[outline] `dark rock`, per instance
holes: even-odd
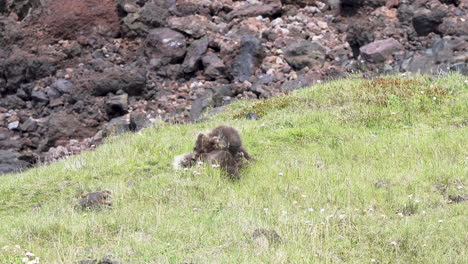
[[[287,62],[296,70],[300,70],[306,67],[316,66],[320,66],[324,63],[326,51],[325,48],[318,43],[305,40],[300,40],[302,41],[295,42],[287,46],[284,50],[284,55]]]
[[[456,203],[460,203],[468,201],[468,194],[463,194],[465,195],[449,195],[448,198],[451,202]]]
[[[95,130],[86,126],[78,117],[72,114],[68,114],[61,112],[56,112],[51,115],[47,123],[47,134],[49,137],[47,140],[47,146],[54,146],[57,140],[67,139],[81,139],[93,136],[95,134]]]
[[[445,16],[445,12],[441,10],[437,10],[431,11],[426,9],[418,10],[412,20],[414,28],[418,35],[425,36],[432,32],[438,33],[439,32],[437,28],[442,22],[443,17]]]
[[[143,7],[140,12],[140,18],[143,23],[152,27],[161,27],[165,26],[167,17],[169,16],[169,10],[166,8],[160,6],[152,2],[147,2]]]
[[[394,52],[402,51],[404,49],[402,45],[396,40],[392,38],[387,39],[375,41],[371,43],[360,48],[360,53],[363,58],[367,61],[373,63],[379,63],[384,62],[391,57]]]
[[[117,135],[125,133],[130,131],[130,123],[127,117],[126,116],[122,116],[122,117],[113,118],[106,126],[103,131],[103,137],[107,137],[113,135]]]
[[[375,33],[374,24],[369,22],[364,21],[361,23],[353,23],[348,27],[347,32],[346,40],[349,44],[352,50],[354,59],[357,59],[360,54],[360,47],[365,45],[374,41],[375,37]]]
[[[91,90],[94,95],[101,96],[105,95],[109,93],[115,93],[120,90],[124,91],[130,95],[140,95],[143,91],[146,85],[146,78],[145,74],[137,69],[133,68],[129,70],[117,68],[114,68],[107,70],[103,73],[96,73],[86,80],[84,86]]]
[[[77,42],[72,42],[72,43],[68,45],[63,48],[63,52],[67,55],[68,58],[72,58],[80,56],[82,53],[81,45]]]
[[[281,90],[286,91],[290,91],[298,89],[307,87],[311,85],[311,83],[306,80],[306,79],[302,77],[298,77],[297,79],[293,80],[285,81],[281,86]]]
[[[280,2],[272,2],[274,3],[266,4],[262,3],[258,4],[248,4],[240,5],[237,7],[227,15],[227,19],[231,20],[235,18],[248,17],[255,17],[260,16],[267,17],[271,17],[277,14],[281,11],[282,6]]]
[[[208,39],[209,38],[205,37],[204,38],[194,41],[189,47],[186,54],[185,59],[182,65],[183,68],[185,73],[190,73],[195,71],[199,69],[201,65],[201,58],[203,54],[207,51],[208,45]]]
[[[73,83],[67,80],[63,79],[59,79],[50,86],[60,92],[62,94],[68,94],[72,93],[74,87]]]
[[[463,75],[468,76],[468,63],[464,62],[460,62],[452,64],[448,67],[448,71],[454,72],[458,72]]]
[[[19,0],[12,1],[4,0],[0,0],[0,13],[3,13],[7,15],[12,12],[18,15],[19,20],[23,20],[31,10],[33,10],[37,8],[41,5],[41,1],[39,0],[25,0],[17,1]]]
[[[32,118],[28,118],[25,122],[21,124],[19,129],[24,132],[32,132],[37,130],[38,126],[37,122],[33,119]]]
[[[147,118],[147,114],[146,113],[138,112],[132,112],[130,115],[130,122],[129,126],[131,131],[138,131],[142,129],[150,126],[151,124],[150,120]]]
[[[11,56],[4,62],[3,69],[3,74],[7,81],[7,89],[14,90],[21,85],[19,84],[30,82],[42,78],[49,76],[55,73],[56,69],[56,61],[52,58],[27,54],[23,52],[18,52]]]
[[[0,149],[7,150],[17,150],[21,149],[22,145],[22,142],[14,137],[12,134],[8,133],[0,133]]]
[[[400,22],[404,25],[408,25],[412,24],[412,19],[414,15],[415,11],[415,7],[412,5],[408,3],[401,3],[397,11],[397,16]]]
[[[31,84],[22,84],[18,90],[17,91],[16,95],[23,100],[28,101],[31,99],[31,94],[33,89],[33,85]]]
[[[8,95],[5,97],[0,99],[0,107],[4,107],[10,109],[17,109],[25,106],[25,102],[20,98],[16,95]]]
[[[176,0],[175,9],[176,7],[176,12],[178,16],[186,16],[196,14],[207,16],[210,15],[216,15],[224,7],[221,1],[217,0]]]
[[[207,54],[202,58],[202,62],[205,69],[204,74],[208,77],[212,79],[220,78],[220,77],[224,76],[226,69],[226,67],[224,63],[215,53],[211,52],[207,52]]]
[[[128,94],[124,93],[124,94],[113,96],[108,99],[106,105],[107,114],[111,117],[116,117],[121,116],[127,113],[128,111]]]
[[[216,25],[215,25],[206,18],[208,17],[197,15],[190,15],[192,16],[180,17],[170,17],[168,20],[168,26],[173,29],[183,32],[195,38],[200,38],[206,35],[207,31],[212,31],[216,29]]]
[[[145,41],[145,54],[149,57],[153,59],[157,59],[161,60],[161,64],[164,65],[171,63],[175,63],[181,60],[184,56],[186,52],[186,41],[184,36],[180,33],[168,28],[158,28],[150,31]]]
[[[53,100],[58,98],[63,94],[60,92],[56,89],[51,87],[47,87],[45,90],[45,92],[48,98],[51,98],[49,99]]]
[[[45,92],[41,90],[33,90],[31,94],[31,98],[35,101],[38,102],[48,102],[49,100]]]
[[[25,168],[28,164],[24,161],[18,159],[19,155],[17,153],[10,151],[0,150],[0,174],[10,173],[14,172],[18,172]]]
[[[109,258],[104,258],[100,260],[95,259],[93,260],[83,260],[78,262],[78,264],[120,264],[120,262],[113,260],[112,260]]]
[[[122,20],[122,28],[121,30],[123,35],[129,38],[142,37],[146,36],[149,32],[150,28],[142,22],[141,23],[139,14],[135,13],[136,14],[129,14],[125,17]]]
[[[252,240],[253,238],[254,240],[262,236],[264,237],[268,240],[270,244],[281,243],[282,241],[282,240],[279,234],[274,230],[261,229],[257,229],[253,232],[252,236]]]
[[[250,92],[251,91],[259,98],[268,98],[272,96],[272,94],[270,90],[268,89],[266,85],[261,84],[261,82],[256,82],[258,83],[254,83],[250,88]]]
[[[222,85],[211,88],[206,89],[205,95],[201,97],[196,99],[192,105],[190,112],[190,119],[193,121],[198,120],[199,118],[206,109],[210,107],[218,107],[226,104],[225,97],[231,98],[235,93],[230,85]]]
[[[89,193],[81,196],[78,203],[82,210],[83,209],[98,209],[109,208],[112,206],[111,197],[111,192],[109,191],[101,191],[99,192]]]
[[[464,17],[444,17],[441,24],[437,27],[437,29],[442,35],[461,36],[459,37],[467,36],[468,34],[468,26],[466,25],[468,20],[468,14],[467,16],[466,12]]]
[[[312,5],[312,6],[316,5],[317,1],[315,0],[281,0],[281,3],[284,5],[296,5],[302,8],[306,7],[307,6]]]
[[[434,40],[430,48],[435,61],[435,63],[442,63],[451,61],[453,59],[454,51],[454,42],[451,40],[441,39],[439,40]]]
[[[238,54],[234,59],[234,63],[232,67],[232,73],[233,77],[241,82],[248,80],[254,72],[255,68],[259,61],[259,58],[261,54],[261,45],[260,41],[255,36],[251,35],[242,36]]]
[[[248,112],[250,113],[247,113],[246,118],[252,120],[260,120],[260,116],[257,114],[252,112]]]

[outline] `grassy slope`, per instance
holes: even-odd
[[[0,177],[0,246],[18,244],[41,257],[43,263],[66,263],[109,254],[125,263],[370,263],[373,258],[379,263],[467,263],[467,204],[449,204],[447,195],[466,193],[468,174],[468,85],[462,75],[453,75],[435,80],[420,76],[372,82],[357,79],[335,81],[262,102],[239,102],[229,107],[227,111],[201,124],[160,127],[114,138],[97,150],[58,163],[19,174]],[[193,177],[190,172],[173,172],[171,164],[174,155],[191,151],[197,132],[212,128],[219,124],[229,124],[239,129],[246,147],[257,159],[242,171],[243,178],[239,183],[226,180],[215,168],[196,168],[202,175]],[[80,193],[109,189],[114,193],[114,209],[100,212],[81,212],[73,208]],[[256,228],[274,229],[283,237],[283,243],[270,245],[252,240],[251,235]],[[263,115],[260,121],[236,118],[252,110]],[[36,203],[42,206],[40,210],[31,210]],[[0,258],[13,258],[4,251]]]

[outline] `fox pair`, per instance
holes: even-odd
[[[174,165],[176,168],[181,167],[190,167],[200,161],[218,165],[232,178],[236,179],[240,179],[239,168],[241,166],[243,158],[250,160],[251,158],[250,154],[243,147],[241,138],[236,129],[228,126],[218,126],[207,134],[201,133],[198,135],[195,143],[194,152],[183,154],[175,158]]]

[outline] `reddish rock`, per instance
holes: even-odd
[[[40,18],[39,22],[44,24],[51,33],[55,36],[67,39],[75,39],[81,36],[88,36],[95,33],[105,36],[110,36],[114,37],[118,35],[119,31],[119,19],[117,13],[117,5],[115,0],[82,0],[78,1],[74,0],[48,0],[43,9],[44,13]]]
[[[375,41],[371,43],[360,48],[361,56],[369,62],[374,63],[378,63],[383,62],[391,57],[392,53],[403,50],[403,46],[396,40],[392,38],[387,39]]]

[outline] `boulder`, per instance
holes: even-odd
[[[317,66],[322,66],[325,60],[326,50],[323,46],[316,42],[304,40],[299,40],[301,41],[294,42],[287,46],[284,50],[284,56],[287,62],[296,70],[300,70],[306,67]]]
[[[74,87],[74,86],[72,82],[65,79],[59,79],[52,83],[51,88],[55,89],[56,90],[62,94],[69,94],[73,91]]]
[[[4,61],[3,65],[0,65],[0,69],[3,68],[2,72],[4,76],[7,81],[6,86],[10,91],[15,91],[21,84],[31,82],[51,75],[56,72],[56,60],[50,57],[43,56],[39,56],[20,51],[17,51]]]
[[[186,52],[186,45],[187,45],[185,37],[180,33],[168,28],[158,28],[150,31],[145,41],[145,53],[148,57],[152,59],[156,59],[160,61],[162,65],[166,65],[170,63],[175,63],[183,59]]]
[[[127,69],[129,70],[118,68],[113,68],[106,70],[102,73],[95,73],[87,79],[83,80],[83,86],[91,91],[93,95],[103,96],[109,93],[115,93],[120,90],[125,92],[130,95],[140,95],[143,91],[146,85],[146,77],[144,73],[140,70],[135,68]]]
[[[46,144],[51,147],[55,146],[55,142],[58,140],[81,139],[93,136],[95,133],[94,129],[88,128],[78,117],[74,115],[61,112],[56,112],[50,116],[46,125],[48,138]]]
[[[10,173],[14,172],[18,172],[25,168],[28,164],[24,161],[19,159],[19,154],[16,153],[11,151],[5,150],[0,150],[0,174]]]
[[[143,7],[140,12],[140,20],[145,24],[152,27],[161,27],[165,26],[167,17],[169,16],[169,10],[154,3],[149,1]]]
[[[412,20],[413,27],[419,36],[425,36],[432,32],[438,33],[438,27],[442,22],[445,15],[445,12],[441,10],[437,10],[431,11],[427,9],[421,9],[417,10]]]
[[[106,103],[106,108],[107,114],[111,117],[116,117],[121,116],[127,113],[128,111],[128,94],[124,93],[122,94],[113,96],[108,99]]]
[[[232,74],[235,79],[243,82],[249,79],[254,72],[255,68],[259,62],[259,58],[261,55],[262,50],[261,44],[259,39],[252,35],[245,35],[241,37],[241,41],[237,56],[235,57],[234,62],[232,66]]]
[[[45,103],[47,103],[49,100],[47,95],[44,91],[40,90],[33,90],[31,94],[31,99],[32,97],[33,101]]]
[[[130,131],[130,123],[127,116],[121,116],[123,117],[119,117],[111,119],[109,123],[106,126],[103,131],[103,136],[106,137],[113,135],[117,135],[125,133]]]
[[[131,131],[138,131],[151,125],[151,123],[146,113],[140,112],[132,112],[130,115],[130,122],[129,126]]]
[[[381,40],[375,41],[360,48],[360,53],[363,58],[367,61],[373,63],[381,63],[392,57],[390,56],[395,52],[402,51],[404,48],[398,41],[392,38]]]
[[[20,125],[20,130],[23,132],[33,132],[37,130],[38,126],[38,125],[37,121],[31,118],[28,118],[25,122]]]
[[[235,89],[230,85],[220,85],[212,88],[208,88],[203,96],[196,99],[192,105],[189,116],[192,121],[198,120],[202,114],[207,108],[212,107],[219,107],[225,104],[230,101],[226,101],[227,98],[232,98],[235,94]]]
[[[204,73],[208,78],[213,79],[219,78],[225,75],[226,67],[224,63],[215,53],[211,52],[207,52],[205,56],[203,56],[202,61],[204,69]]]
[[[190,46],[189,46],[183,63],[182,66],[185,73],[190,73],[195,71],[200,68],[201,64],[201,57],[206,53],[208,46],[208,37],[201,38],[203,39],[193,41]]]
[[[216,25],[209,21],[207,17],[198,15],[190,15],[192,16],[180,17],[170,17],[168,20],[168,26],[173,29],[183,32],[195,38],[200,38],[206,35],[207,31],[212,31],[216,29]]]

